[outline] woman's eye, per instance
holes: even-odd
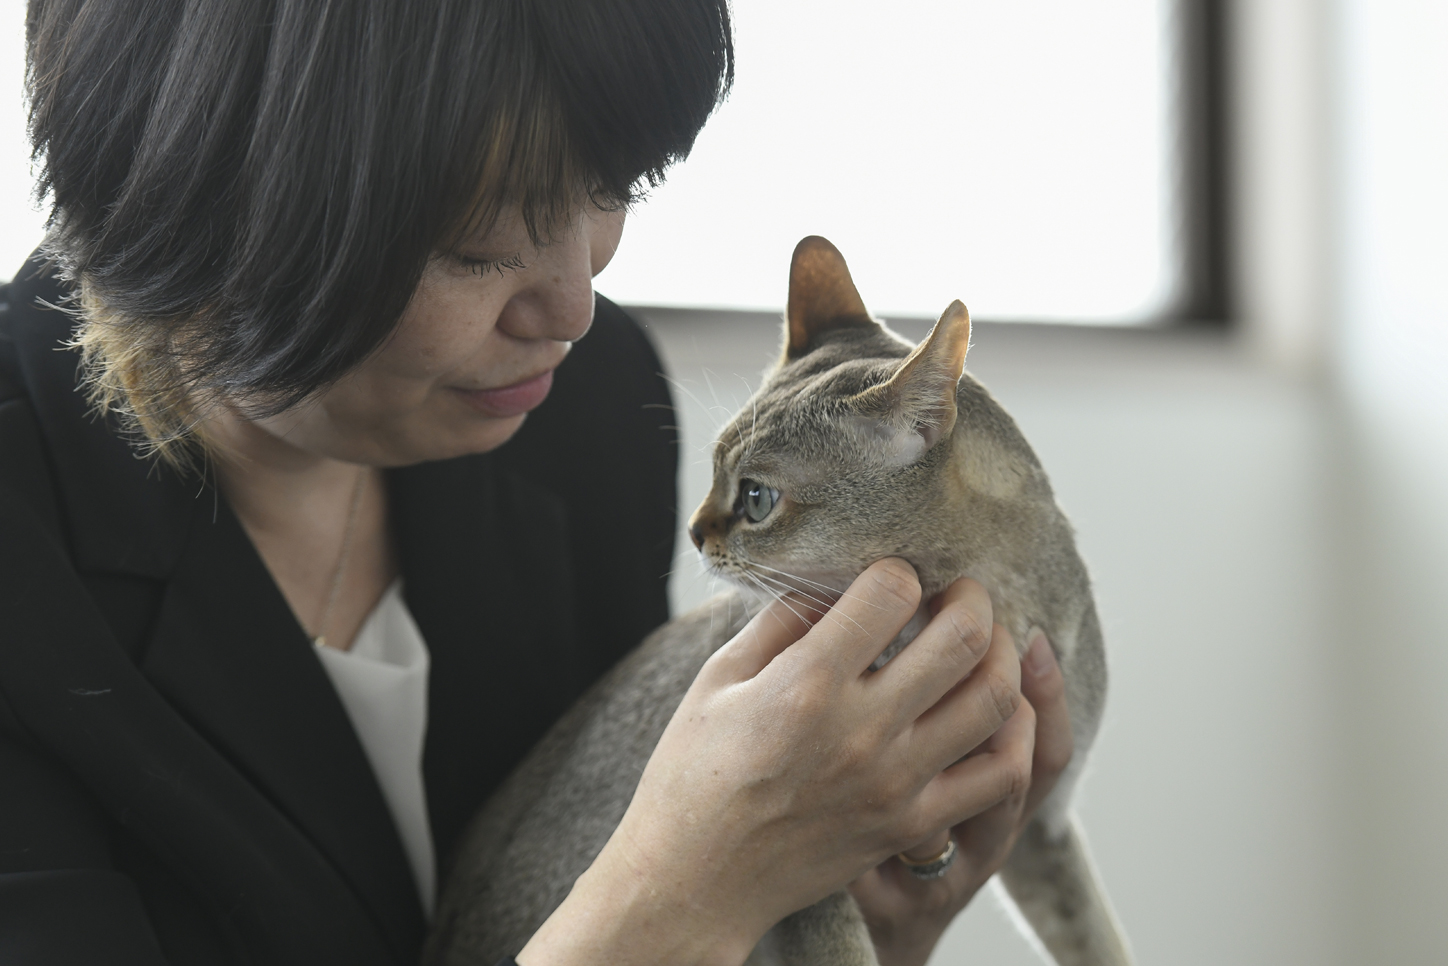
[[[458,255],[458,260],[468,271],[480,276],[484,276],[496,272],[500,277],[508,271],[519,271],[526,267],[521,258],[521,254],[516,254],[500,259],[481,259]]]
[[[779,492],[756,481],[746,479],[741,481],[741,508],[745,516],[752,522],[759,523],[768,516],[779,500]]]

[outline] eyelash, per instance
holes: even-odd
[[[501,278],[506,271],[518,271],[526,267],[519,254],[515,254],[504,259],[493,260],[475,259],[462,256],[458,256],[458,261],[466,267],[468,271],[481,277],[496,271]]]

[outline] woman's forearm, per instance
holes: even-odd
[[[700,908],[690,898],[688,885],[655,878],[615,850],[605,849],[593,866],[579,878],[565,900],[516,957],[519,966],[595,966],[601,962],[617,966],[654,966],[665,963],[680,966],[737,966],[745,960],[763,930],[745,923],[730,910]]]

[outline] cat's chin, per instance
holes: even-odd
[[[858,575],[820,569],[811,571],[785,570],[752,563],[738,569],[710,566],[710,575],[726,580],[760,606],[789,594],[793,602],[790,606],[801,607],[818,612],[833,606],[843,596]],[[896,655],[922,631],[931,618],[928,607],[923,601],[917,611],[871,666],[876,671]]]
[[[764,600],[775,599],[787,594],[809,603],[828,608],[841,598],[858,574],[847,574],[840,571],[812,570],[788,570],[751,561],[744,564],[723,565],[707,563],[707,572],[710,576],[727,581],[748,595]]]

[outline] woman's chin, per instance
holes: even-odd
[[[302,434],[294,430],[289,438],[303,448],[344,461],[380,467],[400,467],[485,453],[503,445],[521,428],[526,419],[526,413],[503,417],[481,415],[473,410],[454,410],[445,414],[423,410],[412,413],[406,419],[361,423],[341,429],[335,427],[315,446],[307,446]]]
[[[422,445],[408,447],[415,450],[407,463],[427,462],[485,453],[500,447],[516,434],[526,420],[528,414],[523,413],[514,416],[480,418],[476,416],[452,427],[445,433],[437,433],[427,441],[418,440]]]

